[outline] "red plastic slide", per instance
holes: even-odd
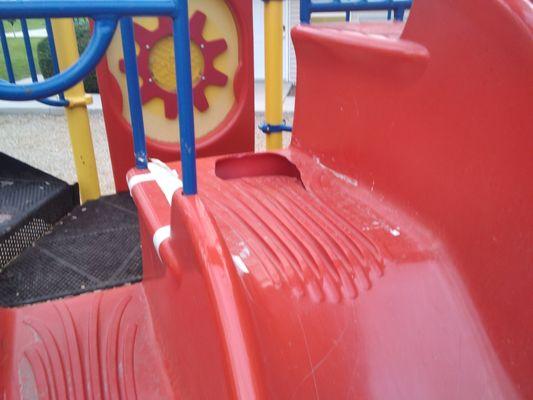
[[[533,10],[528,0],[416,0],[405,29],[382,26],[297,26],[292,33],[298,60],[298,81],[294,130],[291,148],[278,153],[242,154],[198,160],[199,195],[182,196],[180,163],[151,163],[148,171],[129,171],[128,183],[140,215],[144,276],[142,283],[16,309],[0,309],[0,392],[5,398],[154,399],[170,398],[371,399],[508,399],[533,397],[533,182],[530,175],[533,170]]]

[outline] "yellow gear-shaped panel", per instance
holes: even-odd
[[[212,60],[206,60],[204,49],[196,43],[191,42],[191,60],[193,87],[205,78],[204,72],[209,61],[217,74],[221,76],[225,75],[228,80],[223,80],[223,84],[205,84],[203,91],[209,107],[194,107],[194,117],[196,137],[202,137],[217,128],[231,110],[235,102],[234,87],[234,77],[238,67],[239,47],[236,23],[229,8],[223,0],[197,0],[189,2],[189,17],[193,16],[198,11],[206,17],[201,34],[207,43],[212,41],[225,42],[226,46],[217,53]],[[138,56],[142,51],[148,51],[148,68],[150,73],[144,76],[140,72],[139,81],[142,90],[144,85],[154,85],[166,92],[176,92],[176,81],[174,69],[174,57],[172,37],[167,35],[151,45],[143,44],[146,48],[141,49],[139,43],[144,43],[136,37],[136,48]],[[168,118],[169,113],[164,98],[155,96],[143,102],[143,112],[146,134],[150,139],[166,143],[179,143],[179,128],[177,118]],[[120,65],[123,58],[120,31],[117,31],[107,53],[109,69],[117,81],[123,94],[123,99],[128,99],[125,75],[121,70]],[[147,31],[154,32],[160,27],[160,19],[153,17],[134,18],[134,23],[139,25]],[[122,115],[130,123],[129,104],[124,100]]]

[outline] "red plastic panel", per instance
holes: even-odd
[[[9,400],[27,399],[128,399],[230,398],[230,390],[224,367],[224,360],[215,318],[203,280],[198,270],[192,269],[184,271],[179,282],[171,271],[158,268],[158,277],[145,277],[143,283],[15,309],[0,309],[0,396]],[[144,264],[158,266],[157,254],[150,262],[150,253],[143,248]],[[145,227],[140,232],[145,237]]]
[[[529,398],[533,393],[531,384],[533,349],[530,343],[533,319],[531,311],[533,216],[529,205],[533,190],[528,174],[533,169],[532,140],[533,115],[527,109],[532,100],[533,78],[528,72],[533,66],[531,13],[524,2],[452,2],[440,3],[419,0],[401,37],[392,29],[362,29],[335,27],[299,27],[292,31],[300,67],[293,147],[279,156],[251,155],[199,161],[199,197],[174,196],[171,212],[171,235],[165,245],[170,255],[160,256],[179,276],[192,265],[202,271],[219,322],[221,338],[227,351],[226,370],[236,392],[276,398]],[[163,213],[151,204],[154,188],[134,190],[136,202],[146,215]],[[152,242],[146,239],[142,247],[154,252]],[[506,21],[500,32],[493,29],[497,21]]]
[[[381,38],[326,28],[298,27],[292,33],[296,48],[299,70],[293,145],[317,155],[323,163],[351,176],[414,215],[444,243],[455,266],[452,270],[459,276],[498,358],[517,391],[526,397],[533,397],[533,347],[531,343],[533,328],[533,274],[533,213],[531,208],[533,159],[533,114],[530,109],[533,102],[533,11],[528,0],[490,1],[481,0],[440,2],[417,0],[400,41],[386,41]],[[329,57],[316,58],[325,48]]]
[[[133,178],[146,172],[131,170],[132,194],[139,210],[145,278],[141,284],[12,310],[0,309],[1,395],[16,399],[27,393],[43,398],[100,394],[100,398],[355,398],[508,399],[533,397],[532,294],[533,237],[532,188],[533,115],[529,111],[533,93],[532,10],[525,1],[458,1],[438,2],[418,0],[402,37],[328,27],[297,27],[293,32],[299,63],[295,129],[291,148],[280,153],[207,158],[198,161],[199,196],[183,196],[178,189],[169,202],[163,192],[165,180]],[[168,164],[180,175],[179,162]]]
[[[274,398],[354,398],[388,398],[400,396],[422,398],[514,398],[519,394],[489,337],[478,310],[458,271],[460,267],[443,241],[413,216],[387,201],[375,188],[326,167],[317,158],[294,149],[279,155],[246,155],[229,158],[200,160],[199,165],[200,196],[186,197],[176,192],[172,206],[154,207],[153,199],[161,195],[161,189],[151,182],[137,185],[132,194],[148,222],[171,212],[171,236],[164,243],[174,257],[160,255],[166,261],[162,268],[170,268],[180,282],[191,270],[201,270],[220,328],[220,337],[227,351],[225,361],[226,374],[236,393]],[[144,258],[147,268],[161,265],[151,241],[158,224],[143,235],[143,250],[156,255]],[[258,173],[221,178],[215,173],[223,164],[226,171],[240,163]],[[296,167],[300,174],[295,174],[279,165]],[[178,172],[180,164],[171,164]]]
[[[232,13],[238,34],[238,64],[233,81],[234,103],[224,120],[211,131],[197,140],[197,153],[200,157],[204,156],[254,150],[254,109],[252,7],[252,3],[235,0],[224,0]],[[115,78],[111,71],[106,57],[98,66],[97,73],[104,112],[104,116],[115,183],[117,191],[127,190],[125,175],[134,164],[131,127],[123,115],[123,103],[125,99]],[[201,30],[205,22],[200,11],[192,15],[191,26],[192,39],[196,39],[199,48],[204,45],[203,51],[211,61],[206,60],[204,73],[206,80],[198,82],[195,86],[194,101],[197,109],[204,110],[210,107],[205,96],[206,85],[224,85],[227,78],[214,67],[212,62],[225,42],[218,40],[206,41],[202,36]],[[148,156],[166,161],[179,160],[179,145],[147,138]],[[155,94],[149,84],[144,82],[143,100],[147,100],[155,95],[164,99],[166,117],[171,119],[176,117],[175,97],[159,89]],[[142,43],[146,39],[168,31],[168,23],[163,20],[163,26],[154,33],[137,26],[136,38]],[[146,52],[141,52],[139,62],[141,75],[147,68],[148,57]],[[145,71],[144,78],[150,73]]]
[[[1,392],[8,399],[53,399],[82,398],[101,399],[122,398],[126,399],[145,398],[170,398],[171,388],[160,356],[155,349],[153,329],[146,318],[147,305],[137,285],[105,292],[85,295],[67,300],[60,300],[3,312],[10,313],[16,317],[11,324],[2,325],[2,331],[13,335],[8,352],[6,348],[2,351],[11,361],[2,363],[2,374],[7,384]]]

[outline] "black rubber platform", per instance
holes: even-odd
[[[56,178],[4,154],[0,152],[0,270],[46,232],[50,230],[53,224],[74,208],[79,202],[79,197],[77,185],[70,185]]]
[[[136,209],[128,193],[104,197],[75,208],[72,213],[60,220],[49,233],[40,238],[34,245],[8,264],[0,274],[0,306],[11,307],[43,301],[120,285],[141,280],[142,276],[141,254]]]

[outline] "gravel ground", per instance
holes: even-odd
[[[24,115],[20,114],[12,115],[0,114],[0,151],[53,175],[70,183],[76,182],[74,163],[70,149],[70,140],[66,120],[63,115],[34,114]],[[102,194],[111,194],[115,192],[104,122],[101,111],[91,111],[90,120]],[[255,135],[256,151],[265,151],[265,141],[264,134],[256,128]],[[290,139],[290,134],[286,133],[283,140],[284,146],[288,146]],[[264,116],[257,114],[256,119],[256,127],[261,121]],[[292,124],[292,116],[286,115],[287,124]]]

